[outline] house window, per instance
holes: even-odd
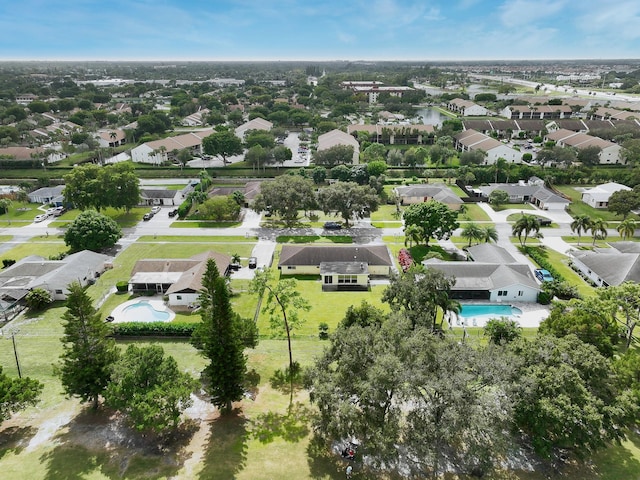
[[[502,290],[498,291],[498,293],[499,298],[501,296],[507,296],[508,292],[507,291],[503,291]]]
[[[338,283],[341,284],[356,284],[357,282],[357,276],[355,275],[342,275],[338,277]]]
[[[332,284],[333,282],[333,277],[329,275],[325,275],[324,279],[324,283],[327,284]]]
[[[180,295],[178,295],[176,296],[177,300],[182,300],[182,296]]]
[[[522,291],[518,291],[518,296],[523,296],[524,292]]]
[[[55,293],[59,295],[63,294],[63,290],[59,289],[57,289],[56,288]]]
[[[290,270],[295,270],[296,268],[296,266],[287,266],[287,269]]]

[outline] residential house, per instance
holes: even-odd
[[[69,292],[67,287],[73,282],[77,282],[84,286],[91,284],[110,266],[113,257],[86,250],[67,255],[63,260],[51,260],[35,255],[27,257],[0,271],[0,304],[4,304],[5,309],[20,301],[33,289],[40,288],[49,292],[54,300],[65,300]]]
[[[359,153],[360,153],[358,141],[351,135],[340,130],[334,129],[318,137],[318,144],[317,151],[321,151],[340,145],[353,146],[353,153],[352,162],[354,165],[359,163]]]
[[[640,245],[636,242],[613,242],[610,248],[603,249],[597,248],[592,251],[576,251],[572,253],[573,258],[572,263],[575,268],[599,287],[616,286],[628,281],[636,283],[640,282]]]
[[[517,184],[495,183],[478,187],[478,191],[487,199],[494,190],[502,190],[508,193],[510,203],[531,203],[544,210],[563,210],[570,204],[569,200],[557,194],[543,186],[538,182],[533,183],[529,182],[521,181]]]
[[[486,243],[468,248],[469,253],[473,261],[461,262],[448,262],[433,258],[422,262],[425,266],[439,271],[450,277],[455,277],[455,283],[451,290],[451,297],[460,300],[486,300],[492,302],[537,302],[540,287],[528,265],[518,263],[504,248],[491,244]]]
[[[121,129],[115,129],[111,130],[98,132],[97,139],[100,146],[104,148],[111,148],[123,145],[126,143],[126,137],[125,132]]]
[[[58,206],[62,206],[64,203],[64,198],[63,193],[65,186],[63,185],[58,185],[50,187],[43,187],[36,190],[32,192],[27,195],[31,203],[52,204]]]
[[[259,130],[270,131],[273,127],[273,123],[259,117],[257,117],[239,126],[235,129],[235,133],[239,138],[243,139],[247,131],[254,130]]]
[[[611,120],[615,121],[620,120],[629,120],[631,119],[640,120],[640,114],[637,112],[622,110],[618,110],[614,108],[599,107],[595,111],[591,116],[592,119],[599,120]]]
[[[618,191],[630,191],[632,189],[624,185],[613,182],[609,182],[584,190],[581,197],[582,201],[594,208],[607,208],[609,199],[612,194]]]
[[[166,188],[140,188],[140,205],[151,206],[169,206],[178,205],[182,202],[181,193],[177,190],[170,190]]]
[[[393,262],[388,249],[385,245],[331,246],[324,246],[284,245],[280,254],[278,268],[283,276],[288,275],[321,275],[322,289],[327,291],[344,290],[365,290],[369,288],[369,280],[371,276],[389,276],[393,269]]]
[[[399,186],[394,188],[393,191],[398,197],[401,205],[407,205],[426,202],[430,200],[435,200],[445,204],[452,210],[459,210],[464,201],[448,187],[444,184],[413,184],[415,185]]]
[[[450,100],[447,104],[447,109],[460,115],[461,116],[488,116],[488,110],[484,107],[473,102],[469,100],[458,98]]]
[[[590,147],[595,147],[600,148],[599,159],[601,164],[622,164],[626,163],[622,155],[622,147],[615,143],[580,132],[576,132],[564,129],[560,129],[549,133],[545,136],[545,142],[554,141],[559,147],[573,147],[579,149]]]
[[[158,165],[168,162],[168,154],[176,150],[188,149],[195,154],[202,154],[202,140],[213,133],[213,128],[200,131],[192,132],[176,136],[148,142],[132,149],[131,154],[132,161],[139,163],[146,163]]]
[[[182,124],[188,126],[194,127],[196,126],[200,126],[204,125],[206,121],[206,116],[210,113],[210,109],[202,108],[196,112],[186,117],[182,120]]]
[[[466,130],[454,136],[455,143],[455,147],[462,152],[476,150],[480,150],[486,153],[484,164],[491,165],[495,163],[499,158],[503,158],[510,163],[521,163],[523,153],[514,149],[499,141],[475,130]]]
[[[509,119],[561,119],[571,117],[572,113],[572,108],[567,105],[511,105],[504,108],[500,113],[500,115]]]
[[[152,291],[169,297],[168,303],[172,307],[185,307],[196,304],[202,287],[202,277],[206,270],[208,260],[213,259],[221,275],[228,275],[232,257],[220,253],[209,251],[192,257],[188,259],[146,259],[140,260],[135,264],[129,281],[130,289],[134,292],[147,292]]]
[[[434,125],[423,125],[419,124],[411,125],[392,125],[370,124],[352,124],[347,127],[347,133],[352,135],[356,132],[364,132],[368,133],[371,142],[387,144],[422,144],[431,143],[434,131]]]

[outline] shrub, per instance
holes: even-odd
[[[127,281],[118,281],[115,286],[116,286],[116,288],[117,292],[122,293],[127,292],[128,290],[129,285]]]
[[[41,288],[35,288],[26,295],[25,300],[28,307],[33,310],[38,311],[43,309],[54,301],[51,295],[48,291]]]
[[[547,305],[551,303],[552,296],[547,292],[545,291],[540,291],[538,295],[538,300],[537,298],[538,303],[542,304],[543,305]]]
[[[319,329],[319,339],[323,340],[327,340],[329,337],[328,329],[329,331],[329,325],[325,322],[321,322],[318,327]]]
[[[192,334],[197,324],[193,323],[173,322],[125,322],[112,325],[112,335],[117,337],[138,336],[156,336],[179,337],[190,337]]]
[[[2,260],[3,268],[6,268],[16,263],[16,260],[14,259],[4,259]]]
[[[178,215],[179,219],[183,219],[187,217],[191,208],[191,202],[189,201],[184,201],[178,208]]]
[[[410,268],[413,263],[413,259],[410,253],[407,249],[403,248],[399,251],[398,259],[402,269],[404,273],[405,272]]]

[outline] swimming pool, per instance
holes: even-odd
[[[488,320],[489,318],[512,317],[522,315],[522,310],[516,307],[512,307],[511,305],[493,304],[461,304],[461,310],[458,316],[467,319],[477,317],[486,317],[482,320]]]
[[[175,315],[173,312],[165,310],[160,310],[156,308],[148,301],[138,301],[124,307],[120,313],[120,317],[124,317],[122,321],[131,322],[163,322],[170,321]]]

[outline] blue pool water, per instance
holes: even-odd
[[[460,314],[459,312],[459,317],[469,318],[476,317],[483,317],[498,318],[503,316],[505,317],[518,316],[522,314],[521,310],[515,307],[509,305],[477,304],[462,304]]]
[[[149,303],[143,302],[138,302],[124,308],[122,312],[126,317],[126,321],[137,322],[162,322],[170,320],[170,313],[166,311],[160,311],[155,309]]]

